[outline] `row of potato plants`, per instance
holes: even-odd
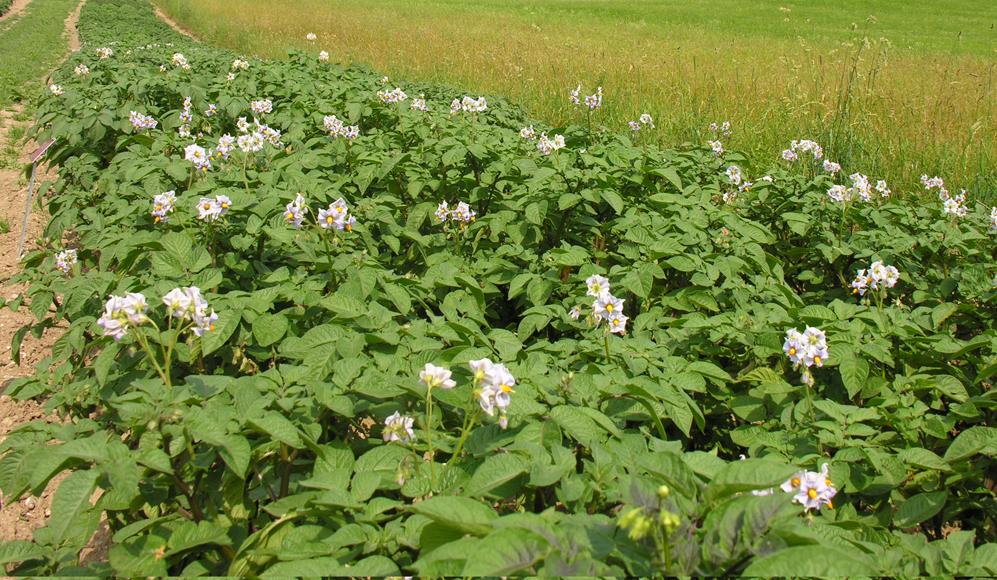
[[[88,0],[78,24],[85,47],[63,66],[38,108],[37,138],[55,140],[47,155],[60,177],[44,190],[50,243],[24,260],[31,291],[6,305],[31,309],[37,320],[13,340],[58,327],[62,334],[34,376],[11,383],[8,395],[44,400],[63,420],[22,425],[0,444],[0,485],[6,502],[39,491],[62,472],[49,523],[30,540],[0,544],[0,560],[15,574],[216,575],[727,575],[968,575],[997,573],[994,494],[995,256],[990,210],[926,178],[932,194],[897,192],[884,196],[820,163],[809,141],[795,141],[784,159],[752,160],[754,185],[745,185],[748,161],[716,142],[664,150],[600,128],[595,96],[570,127],[548,128],[499,98],[471,96],[447,87],[393,82],[362,66],[341,67],[316,52],[292,52],[281,62],[249,59],[178,36],[159,22],[146,1]],[[80,553],[103,519],[113,535],[107,561],[80,564]]]

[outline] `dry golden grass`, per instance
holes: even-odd
[[[878,37],[877,23],[851,30],[845,22],[818,29],[814,15],[800,17],[799,29],[812,28],[811,39],[794,36],[794,11],[768,12],[784,27],[766,35],[752,21],[739,28],[718,30],[711,19],[710,3],[696,3],[701,14],[685,12],[666,22],[672,3],[655,0],[636,4],[652,19],[637,18],[620,3],[584,0],[574,12],[561,2],[535,4],[517,0],[470,5],[446,0],[388,0],[376,3],[365,0],[312,0],[259,2],[247,0],[157,0],[162,9],[201,38],[247,54],[278,58],[290,47],[329,51],[335,61],[366,63],[396,78],[447,83],[472,93],[501,94],[523,105],[533,116],[557,126],[575,115],[567,100],[568,91],[581,81],[589,91],[603,85],[606,96],[600,122],[623,131],[628,121],[645,111],[655,116],[656,138],[664,144],[706,139],[705,127],[712,121],[732,120],[736,132],[727,147],[745,151],[758,166],[776,160],[791,139],[814,138],[848,170],[891,179],[895,190],[914,188],[921,173],[943,174],[948,182],[975,192],[992,192],[997,184],[997,98],[994,86],[997,50],[987,50],[987,31],[976,31],[965,44],[949,49],[937,28],[951,19],[937,20],[935,36],[918,35],[919,22],[895,17],[885,32],[913,46],[898,48]],[[304,41],[307,31],[320,35],[315,45]],[[715,0],[719,8],[731,0]]]

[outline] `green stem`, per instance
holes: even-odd
[[[321,234],[329,268],[330,272],[329,273],[331,279],[334,275],[334,269],[332,253],[328,240],[327,234],[324,230]]]
[[[807,383],[806,390],[808,408],[811,416],[811,425],[815,428],[816,419],[815,414],[815,410],[813,404],[813,399],[810,385]]]
[[[670,547],[669,538],[667,532],[663,532],[663,549],[665,561],[665,575],[670,576],[671,559],[670,552]]]
[[[433,412],[432,389],[427,387],[426,404],[426,425],[425,423],[427,444],[429,451],[430,474],[431,490],[435,490],[435,450],[432,439],[433,424]]]
[[[145,351],[155,369],[168,388],[172,388],[171,382],[168,374],[164,372],[163,368],[159,364],[148,343],[144,335],[140,332],[137,333],[139,343]]]
[[[461,452],[466,441],[468,434],[476,422],[480,412],[480,409],[476,409],[474,413],[469,413],[465,414],[465,418],[460,439],[459,439],[458,444],[452,456],[455,459],[459,458]]]
[[[810,384],[808,383],[806,387],[807,401],[811,418],[811,428],[817,447],[819,455],[823,455],[823,447],[818,434],[816,424],[816,419],[815,408],[813,404],[813,397]],[[812,374],[810,379],[813,380]]]
[[[173,350],[180,333],[180,328],[177,329],[176,335],[173,334],[172,327],[173,316],[171,314],[168,318],[168,331],[167,329],[169,344],[168,342],[164,363],[164,367],[168,369],[171,368],[171,363]]]
[[[279,497],[283,498],[287,496],[289,489],[289,483],[293,458],[288,452],[288,445],[281,443],[280,448],[280,460],[282,464],[282,471],[279,494]]]
[[[605,332],[604,337],[604,343],[605,353],[607,364],[611,361],[609,345],[609,334]]]
[[[249,154],[247,152],[243,157],[242,175],[244,184],[247,194],[250,194],[250,190],[247,173],[248,158]]]

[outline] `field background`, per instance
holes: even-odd
[[[845,169],[888,178],[895,191],[915,190],[921,173],[944,175],[950,184],[989,199],[997,185],[997,91],[994,86],[997,58],[997,1],[949,0],[935,2],[714,0],[695,2],[673,0],[621,1],[599,0],[486,0],[472,3],[455,0],[273,0],[156,0],[164,12],[203,39],[253,56],[280,57],[290,47],[329,51],[335,61],[366,63],[396,78],[448,83],[474,93],[501,94],[521,103],[533,116],[558,126],[576,114],[567,102],[568,91],[581,81],[589,92],[601,84],[607,95],[601,123],[625,131],[625,123],[645,111],[652,114],[658,127],[652,139],[668,144],[707,139],[706,126],[712,121],[732,120],[736,132],[726,145],[748,153],[760,166],[775,159],[792,138],[816,138]],[[303,38],[308,31],[319,34],[319,42],[311,44]]]

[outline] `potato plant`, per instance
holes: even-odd
[[[15,574],[232,575],[996,575],[994,376],[997,372],[995,245],[989,209],[964,197],[950,214],[933,191],[867,195],[864,186],[822,170],[802,145],[796,162],[754,160],[753,185],[744,184],[745,158],[704,143],[663,150],[599,128],[598,112],[581,114],[577,125],[547,128],[507,102],[438,86],[394,83],[361,66],[342,67],[301,51],[280,62],[251,60],[181,38],[159,22],[145,1],[88,0],[79,23],[85,46],[54,76],[61,89],[39,104],[37,138],[56,140],[47,157],[60,170],[47,195],[50,246],[26,258],[27,306],[38,320],[15,338],[60,324],[66,330],[36,374],[7,388],[12,397],[46,399],[65,421],[23,425],[0,444],[0,485],[6,501],[43,489],[55,474],[70,472],[55,494],[51,521],[33,539],[0,545],[0,558]],[[103,517],[113,533],[108,560],[81,568],[78,556]]]

